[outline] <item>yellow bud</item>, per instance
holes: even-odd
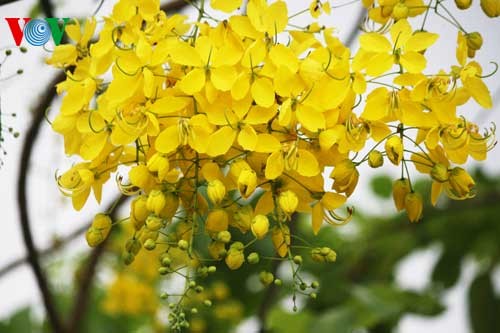
[[[491,18],[498,17],[500,14],[500,0],[481,0],[480,3],[481,7],[483,11],[487,16]]]
[[[354,163],[350,159],[345,159],[336,165],[332,172],[330,176],[334,181],[332,188],[340,193],[345,193],[347,197],[352,194],[358,182],[359,177],[359,173]]]
[[[415,192],[410,192],[406,194],[404,201],[405,208],[410,222],[417,222],[421,219],[422,215],[423,205],[422,198],[420,194]]]
[[[216,179],[209,182],[208,181],[207,193],[208,197],[213,204],[215,205],[219,205],[224,198],[226,194],[226,189],[224,185],[220,180]]]
[[[377,168],[382,166],[384,161],[383,158],[383,156],[381,152],[376,150],[373,150],[369,153],[368,158],[368,162],[369,166],[373,168]]]
[[[156,231],[160,230],[163,226],[163,221],[160,217],[150,214],[146,220],[145,224],[147,229],[151,231]]]
[[[407,18],[409,13],[409,9],[407,5],[403,3],[397,3],[394,7],[393,9],[392,16],[395,20],[403,19]]]
[[[270,272],[265,271],[261,271],[259,275],[260,280],[263,285],[266,286],[270,285],[274,280],[274,275]]]
[[[432,168],[430,174],[433,180],[442,183],[448,181],[448,168],[444,165],[440,163],[436,163]]]
[[[242,197],[246,199],[247,198],[255,191],[257,183],[257,176],[255,172],[251,169],[243,169],[239,175],[237,183],[238,184],[238,188]]]
[[[401,211],[405,206],[405,195],[411,191],[410,184],[408,180],[409,179],[399,179],[394,182],[393,187],[393,198],[397,211]]]
[[[259,239],[263,239],[268,232],[269,228],[269,222],[268,218],[264,215],[259,214],[255,216],[252,222],[251,227],[252,233]]]
[[[164,219],[171,219],[175,214],[176,213],[179,206],[179,198],[176,194],[171,192],[168,192],[164,194],[165,200],[165,204],[159,215],[161,217]]]
[[[281,193],[278,198],[278,202],[280,207],[287,216],[289,216],[295,212],[297,208],[299,201],[298,197],[297,196],[293,191],[288,190],[286,191]]]
[[[129,171],[129,177],[130,181],[133,185],[143,189],[148,188],[151,184],[153,182],[151,174],[149,172],[148,168],[144,165],[138,165],[134,167]]]
[[[223,243],[229,243],[231,239],[231,233],[229,231],[225,230],[226,231],[222,231],[217,234],[217,240]]]
[[[143,225],[147,217],[149,216],[150,212],[147,208],[147,196],[142,195],[137,197],[131,202],[131,209],[130,216],[136,230],[139,230]]]
[[[399,136],[393,135],[395,136],[392,136],[388,139],[387,140],[385,144],[385,149],[387,156],[391,162],[395,165],[399,165],[403,157],[403,144],[401,139]]]
[[[95,247],[102,243],[108,236],[110,232],[112,225],[112,220],[108,215],[104,214],[97,214],[94,218],[93,222],[89,228],[86,233],[86,239],[89,246]]]
[[[272,231],[272,240],[274,247],[276,251],[281,257],[285,257],[288,252],[288,247],[289,249],[291,239],[290,238],[290,231],[288,227],[289,226],[283,225],[279,227],[278,226],[274,227]]]
[[[157,215],[159,215],[161,211],[162,211],[166,204],[166,200],[165,196],[162,191],[158,190],[154,190],[149,193],[147,201],[147,209],[152,212],[153,212]]]
[[[235,270],[241,267],[245,260],[244,253],[243,254],[244,245],[240,242],[236,242],[231,245],[231,246],[229,250],[225,259],[226,264],[231,270]]]
[[[208,245],[208,251],[210,255],[213,259],[218,259],[216,260],[222,259],[222,258],[225,254],[226,250],[225,249],[225,244],[221,242],[217,241],[214,241]]]
[[[464,169],[459,167],[454,167],[451,171],[449,175],[449,185],[447,188],[447,193],[451,198],[460,200],[468,198],[475,196],[475,183],[471,176]]]
[[[471,6],[472,2],[472,0],[455,0],[455,5],[456,3],[457,8],[462,9],[462,10],[467,9]]]
[[[483,41],[481,34],[478,32],[473,32],[465,35],[467,43],[468,48],[475,51],[479,50],[482,47]]]
[[[228,215],[226,211],[222,209],[215,209],[208,214],[205,225],[206,230],[210,233],[216,233],[227,230],[228,228],[229,220]]]
[[[246,233],[250,228],[253,217],[253,209],[250,205],[246,205],[236,210],[236,211],[233,216],[233,218],[231,222],[231,226],[238,228],[242,233]]]
[[[163,181],[167,174],[169,170],[169,160],[161,154],[159,153],[154,153],[149,159],[146,165],[149,171],[153,172],[157,172],[159,180]]]

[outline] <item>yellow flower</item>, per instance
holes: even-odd
[[[213,0],[209,3],[212,7],[213,8],[222,11],[226,13],[230,13],[237,9],[241,6],[242,2],[242,0]]]
[[[353,192],[357,184],[359,177],[359,173],[353,161],[346,159],[336,165],[330,175],[330,176],[334,181],[332,188],[340,193],[345,193],[348,198]]]
[[[312,227],[314,234],[317,234],[324,220],[331,225],[338,226],[346,224],[350,220],[351,214],[347,217],[343,218],[333,211],[338,208],[344,204],[346,200],[345,196],[336,193],[330,192],[325,192],[321,198],[321,200],[314,205],[312,211]]]
[[[487,16],[492,18],[497,17],[500,15],[500,1],[498,0],[481,0],[480,3],[481,7],[483,11]]]
[[[215,210],[214,210],[209,213],[205,223],[205,227],[208,232],[212,233],[216,233],[227,230],[228,228],[229,223],[229,219],[228,215],[226,211],[222,209],[217,209]]]
[[[142,195],[133,199],[131,203],[131,208],[130,217],[133,223],[134,227],[137,231],[140,230],[150,213],[150,212],[147,208],[147,196]]]
[[[259,214],[254,217],[252,221],[251,228],[252,232],[256,238],[261,239],[263,239],[268,232],[269,228],[269,222],[268,218],[264,215]]]
[[[435,42],[438,37],[437,34],[426,32],[417,32],[412,34],[412,30],[407,20],[401,19],[391,27],[390,32],[392,40],[394,44],[392,46],[387,38],[375,32],[371,32],[361,35],[360,40],[361,51],[357,54],[353,65],[355,69],[362,68],[366,69],[367,74],[373,76],[377,76],[390,70],[394,64],[399,64],[407,71],[411,73],[419,73],[425,69],[426,65],[426,59],[420,52],[425,50]]]

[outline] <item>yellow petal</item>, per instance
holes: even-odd
[[[361,48],[367,51],[379,53],[387,53],[391,51],[392,47],[390,42],[382,35],[378,33],[373,32],[369,32],[364,34],[360,36],[359,40]]]
[[[404,47],[406,51],[413,51],[417,52],[422,51],[426,49],[430,46],[435,43],[435,42],[440,35],[432,33],[424,32],[415,32],[407,41]]]
[[[242,147],[245,150],[252,151],[254,150],[258,140],[258,136],[257,136],[256,132],[252,126],[246,125],[241,130],[238,136],[238,142]]]
[[[273,86],[270,80],[266,78],[259,78],[254,81],[251,87],[251,92],[252,96],[257,104],[263,107],[269,107],[273,105],[275,101],[275,95]]]
[[[322,205],[318,202],[313,206],[312,211],[312,226],[313,232],[316,236],[317,235],[323,222],[324,216],[324,211]]]
[[[210,72],[210,78],[214,86],[218,89],[222,91],[230,91],[237,78],[237,73],[234,67],[230,66],[222,66],[217,68],[213,68]]]
[[[207,149],[206,153],[210,156],[217,156],[225,154],[231,147],[236,137],[236,131],[229,127],[230,126],[226,126],[219,129],[210,135]]]
[[[149,107],[149,111],[159,115],[166,115],[178,112],[185,108],[189,104],[189,100],[186,98],[170,96],[168,96],[158,99]]]
[[[403,67],[409,72],[412,73],[419,73],[423,71],[425,69],[426,65],[426,61],[425,57],[421,54],[420,53],[411,51],[412,52],[407,52],[401,55],[400,58],[400,62]]]
[[[308,151],[303,149],[299,149],[298,151],[297,172],[301,175],[307,177],[312,177],[318,175],[320,172],[319,164],[314,154]]]
[[[166,154],[176,150],[180,143],[179,140],[179,130],[177,124],[172,126],[168,127],[161,132],[158,136],[155,142],[155,147],[157,151]]]
[[[242,3],[242,0],[212,0],[211,2],[210,0],[210,5],[215,9],[222,11],[226,13],[230,13],[234,11],[240,7]]]
[[[324,129],[326,126],[326,122],[323,113],[315,111],[313,108],[305,105],[297,105],[296,115],[298,120],[302,125],[304,127],[309,131],[316,132],[320,129]]]
[[[489,109],[493,107],[491,95],[487,87],[481,79],[477,77],[470,77],[463,81],[464,86],[478,104],[485,108]]]
[[[270,134],[259,134],[258,137],[257,143],[255,147],[255,152],[267,153],[271,153],[277,151],[281,149],[281,144],[279,140],[274,136]]]
[[[205,74],[205,69],[198,68],[189,72],[182,80],[178,82],[178,86],[185,94],[192,95],[202,90],[205,84],[206,77]]]
[[[333,210],[338,208],[343,205],[346,201],[346,197],[340,194],[332,192],[326,192],[321,200],[322,205],[328,210]]]
[[[185,42],[179,42],[170,49],[170,55],[173,62],[180,65],[190,66],[197,67],[204,65],[201,58],[196,49]]]
[[[369,58],[366,68],[366,73],[371,76],[377,76],[382,74],[390,70],[394,63],[394,56],[391,54],[383,53],[379,53]]]
[[[284,167],[284,162],[283,155],[281,151],[276,151],[269,155],[266,162],[265,175],[266,179],[268,179],[272,180],[278,178],[283,173]]]

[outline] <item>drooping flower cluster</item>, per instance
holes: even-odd
[[[365,1],[370,22],[382,24],[382,28],[372,29],[368,23],[360,37],[360,48],[356,53],[341,42],[332,28],[313,23],[300,30],[290,23],[297,15],[289,13],[285,1],[249,0],[244,15],[237,11],[243,0],[211,1],[212,8],[231,14],[224,21],[217,21],[205,11],[205,0],[197,4],[198,20],[192,23],[183,15],[167,15],[159,9],[159,0],[121,0],[115,6],[111,16],[105,19],[97,41],[91,41],[97,22],[90,18],[82,31],[78,23],[68,26],[67,31],[74,43],[57,47],[48,63],[65,69],[68,78],[56,87],[64,95],[60,111],[53,123],[53,129],[64,136],[66,154],[79,156],[84,160],[56,178],[62,192],[71,198],[75,209],[81,209],[92,191],[100,202],[102,187],[121,166],[126,166],[129,173],[115,176],[121,193],[131,196],[130,214],[125,220],[133,225],[134,231],[125,245],[124,260],[130,264],[142,249],[161,251],[159,273],[172,273],[169,251],[179,249],[187,254],[186,264],[193,273],[187,276],[186,292],[193,289],[194,280],[215,270],[204,263],[221,260],[231,269],[260,262],[259,253],[248,251],[254,242],[272,242],[278,258],[286,258],[298,271],[302,258],[293,253],[293,244],[301,242],[294,237],[293,217],[295,213],[311,213],[313,233],[318,233],[322,224],[341,225],[350,221],[352,208],[342,208],[358,183],[360,164],[367,162],[370,167],[377,168],[387,161],[401,169],[402,178],[395,181],[393,191],[396,208],[407,212],[410,221],[415,222],[422,218],[422,194],[415,192],[410,179],[409,163],[432,178],[432,204],[443,191],[451,198],[460,200],[474,196],[474,181],[461,166],[470,158],[483,161],[494,144],[494,130],[481,133],[478,127],[457,110],[471,98],[484,108],[492,108],[492,101],[479,63],[469,59],[481,48],[482,38],[478,32],[468,33],[459,25],[455,65],[438,73],[426,73],[426,50],[438,42],[438,35],[423,29],[427,15],[441,8],[442,2],[426,5],[421,1]],[[96,246],[109,234],[112,222],[99,214],[87,234],[90,246]],[[310,249],[311,259],[321,262],[334,262],[337,256],[331,248],[318,246]],[[328,1],[312,1],[308,8],[312,17],[329,14],[332,9]],[[414,29],[407,18],[425,14],[422,29]],[[180,306],[175,308],[170,322],[182,327]],[[325,189],[325,177],[333,179],[332,189]],[[252,234],[251,240],[245,243],[243,234]],[[327,167],[333,167],[331,174],[324,174]]]

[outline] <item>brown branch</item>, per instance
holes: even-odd
[[[81,323],[85,316],[86,311],[91,294],[91,290],[92,282],[94,278],[99,261],[105,251],[106,246],[111,236],[110,234],[107,239],[94,249],[91,253],[85,268],[78,280],[79,284],[79,287],[77,291],[73,305],[73,310],[69,316],[69,320],[67,324],[67,332],[75,333],[80,331],[83,327]],[[112,219],[116,218],[116,213],[120,206],[124,204],[127,200],[126,196],[122,195],[117,199],[118,201],[114,207],[114,211],[110,214]],[[108,211],[113,207],[114,202],[105,210]]]
[[[160,7],[160,9],[166,12],[169,11],[179,11],[189,6],[191,4],[185,0],[174,0],[169,2],[168,2]],[[197,1],[192,1],[195,2]]]
[[[48,84],[48,88],[44,94],[33,114],[32,122],[26,134],[22,149],[17,186],[17,192],[18,208],[23,239],[27,253],[27,260],[33,271],[42,299],[47,315],[49,323],[52,328],[54,333],[59,333],[64,332],[63,326],[50,291],[49,285],[45,275],[43,273],[39,260],[39,256],[35,246],[30,225],[29,211],[27,197],[27,182],[30,164],[30,160],[41,125],[43,123],[46,111],[50,106],[56,95],[56,90],[55,85],[64,79],[64,73],[60,73]]]

